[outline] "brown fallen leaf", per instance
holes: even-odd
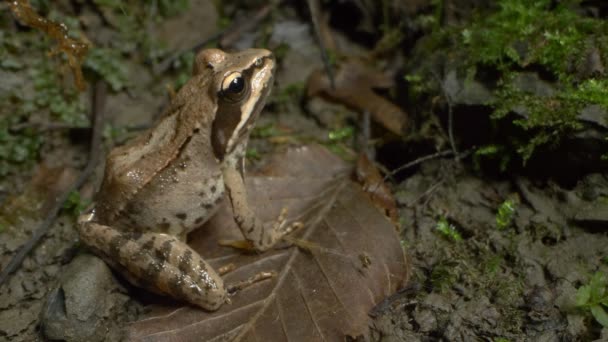
[[[327,75],[321,70],[315,70],[310,76],[307,82],[307,97],[322,96],[332,101],[341,103],[360,113],[369,112],[374,120],[393,133],[402,136],[408,129],[408,116],[401,108],[374,92],[373,88],[388,88],[393,85],[393,80],[382,73],[371,69],[356,59],[352,58],[338,64],[335,74],[335,86],[333,90]]]
[[[260,216],[268,221],[274,220],[284,206],[288,207],[291,217],[304,222],[306,226],[291,236],[299,241],[306,241],[309,248],[287,247],[260,254],[248,254],[218,245],[217,240],[242,239],[229,208],[225,205],[214,218],[191,237],[191,245],[216,267],[234,263],[236,269],[225,276],[226,283],[235,283],[262,271],[276,272],[276,277],[259,282],[236,293],[232,298],[232,303],[224,305],[217,312],[208,312],[182,303],[160,304],[161,298],[151,305],[149,315],[126,327],[127,340],[132,341],[255,341],[342,341],[347,336],[361,336],[367,333],[370,319],[367,312],[381,300],[398,290],[407,279],[409,267],[394,228],[381,212],[376,209],[359,186],[348,179],[349,166],[320,146],[291,149],[278,155],[262,175],[248,177],[248,188],[250,199]]]
[[[361,185],[363,189],[370,197],[378,209],[384,211],[396,228],[399,229],[397,208],[396,207],[396,203],[391,191],[385,183],[384,180],[376,166],[369,160],[365,153],[361,153],[357,161],[355,172],[357,180]]]

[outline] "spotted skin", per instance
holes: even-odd
[[[245,237],[259,252],[270,248],[288,231],[278,229],[278,225],[266,228],[249,207],[243,179],[245,154],[248,138],[272,85],[274,61],[269,51],[253,49],[231,54],[212,49],[202,51],[196,57],[193,77],[176,93],[170,107],[152,129],[110,152],[107,159],[103,182],[97,195],[95,207],[79,217],[79,233],[82,242],[135,285],[191,303],[207,310],[215,310],[228,301],[226,288],[220,275],[195,251],[185,243],[187,234],[202,225],[216,212],[226,193],[233,209],[235,221]],[[244,82],[232,82],[241,77]]]

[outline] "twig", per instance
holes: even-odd
[[[360,145],[363,151],[366,155],[369,160],[375,160],[375,149],[371,149],[369,145],[371,138],[371,116],[370,111],[364,110],[362,114],[361,125],[361,134],[359,135]]]
[[[230,26],[230,28],[224,32],[220,39],[219,43],[220,47],[224,47],[231,46],[243,33],[248,32],[252,30],[271,13],[271,10],[275,7],[279,5],[280,1],[272,1],[272,2],[262,7],[257,11],[253,17],[248,17],[244,20],[240,20],[236,23]]]
[[[439,84],[442,92],[446,100],[448,107],[448,136],[453,153],[457,162],[461,159],[461,157],[458,152],[455,142],[453,134],[453,102],[451,96],[446,89],[445,85],[438,76],[435,72],[431,72],[433,76]]]
[[[31,237],[19,250],[0,274],[0,286],[9,278],[7,277],[18,268],[29,253],[46,234],[47,234],[70,194],[80,188],[88,178],[93,171],[97,162],[104,118],[104,113],[103,106],[105,102],[106,84],[102,81],[98,81],[95,85],[93,96],[92,125],[92,129],[90,149],[88,161],[86,166],[79,176],[77,180],[60,195],[57,197],[53,206],[42,223],[35,229]]]
[[[447,150],[443,151],[437,152],[436,153],[424,156],[416,159],[393,170],[384,177],[383,180],[384,181],[402,171],[417,165],[428,160],[442,157],[452,155],[454,152],[451,150]]]
[[[423,198],[426,197],[425,201],[422,205],[423,208],[426,207],[429,202],[431,198],[431,195],[446,181],[444,177],[435,184],[430,187],[414,201],[408,206],[406,207],[409,207]]]
[[[213,41],[220,39],[222,35],[226,31],[222,31],[198,43],[190,48],[184,50],[176,51],[162,61],[152,67],[153,75],[160,75],[167,71],[172,64],[181,56],[185,53],[190,51],[195,52],[204,46]]]
[[[247,17],[247,20],[240,20],[234,23],[228,28],[219,32],[187,49],[175,52],[153,67],[153,72],[155,75],[159,75],[165,72],[173,63],[177,59],[186,52],[191,51],[195,53],[211,42],[215,41],[219,41],[218,45],[223,46],[221,47],[229,46],[245,32],[247,32],[253,29],[270,14],[272,8],[279,4],[267,4],[258,10],[253,17]]]
[[[370,317],[375,318],[385,313],[390,309],[392,304],[396,301],[402,298],[407,297],[419,292],[421,288],[421,284],[417,282],[413,282],[400,289],[395,293],[391,295],[383,300],[370,310],[369,315]]]
[[[77,126],[69,123],[53,122],[40,123],[36,122],[24,122],[22,123],[16,124],[10,127],[9,130],[14,132],[23,130],[29,128],[35,128],[39,131],[61,130],[84,129],[88,129],[91,127],[85,126]]]
[[[318,0],[307,0],[308,6],[310,11],[314,29],[320,48],[321,55],[324,65],[325,70],[328,76],[332,90],[336,89],[335,88],[335,81],[334,76],[333,69],[330,62],[325,42],[321,33],[321,29],[319,20],[320,14],[319,8],[319,4]]]

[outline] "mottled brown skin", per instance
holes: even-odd
[[[269,50],[253,49],[231,54],[215,49],[209,49],[197,54],[193,77],[177,93],[170,107],[154,128],[122,146],[113,149],[108,156],[103,182],[96,199],[95,207],[79,218],[79,231],[82,242],[123,274],[133,284],[195,304],[207,310],[215,310],[228,300],[226,290],[221,277],[200,255],[185,243],[186,235],[204,223],[213,215],[226,192],[232,205],[235,219],[244,236],[257,251],[270,249],[290,229],[282,229],[282,222],[266,228],[249,207],[243,179],[244,157],[249,136],[272,85],[274,61]]]

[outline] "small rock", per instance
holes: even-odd
[[[513,81],[513,86],[520,90],[524,92],[533,94],[537,96],[544,97],[549,97],[554,95],[555,91],[553,87],[550,83],[540,79],[537,73],[529,72],[522,72],[517,75]]]
[[[583,208],[578,209],[574,217],[575,222],[581,225],[586,226],[592,228],[603,228],[608,229],[608,204],[601,201],[596,201]]]
[[[419,327],[419,331],[424,332],[429,332],[435,330],[437,327],[437,321],[435,315],[431,310],[422,309],[420,310],[416,310],[413,315],[415,320]]]
[[[109,268],[103,261],[96,257],[87,254],[83,254],[76,257],[65,269],[57,287],[49,295],[41,316],[41,325],[43,333],[48,339],[71,341],[101,341],[115,318],[111,316],[112,309],[122,306],[128,298],[120,293],[123,289],[118,285]]]
[[[455,104],[466,105],[486,105],[494,101],[494,97],[491,91],[483,84],[474,79],[470,80],[458,77],[456,70],[451,70],[446,75],[443,84],[446,92],[450,97],[451,101]]]
[[[49,278],[54,278],[55,276],[59,271],[59,266],[55,264],[51,264],[51,265],[46,266],[43,271],[45,276]]]
[[[567,331],[573,336],[585,336],[586,334],[587,328],[585,323],[585,319],[582,315],[574,314],[568,314],[567,316],[568,326]]]
[[[35,324],[38,319],[38,316],[35,310],[30,310],[27,308],[13,307],[12,309],[0,311],[0,337],[7,337],[9,338],[18,334],[26,329],[31,325]],[[36,301],[33,305],[40,305]]]
[[[580,112],[578,116],[579,120],[591,123],[600,126],[604,128],[608,128],[608,112],[599,105],[594,104],[584,107]]]

